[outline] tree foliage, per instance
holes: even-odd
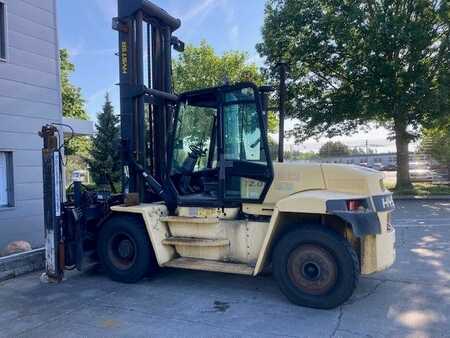
[[[308,151],[304,152],[299,150],[293,149],[286,149],[285,147],[284,152],[284,160],[289,161],[307,161],[314,160],[318,158],[318,154],[314,152],[310,151]],[[275,160],[278,156],[278,143],[271,137],[268,138],[270,157]]]
[[[298,150],[291,150],[293,151],[286,150],[284,154],[284,158],[288,161],[297,161],[301,160],[302,161],[306,161],[313,160],[317,158],[317,153],[311,152],[302,152]]]
[[[447,167],[448,177],[449,183],[450,185],[450,116],[447,117],[436,121],[435,122],[434,126],[428,128],[423,131],[423,136],[421,146],[421,150],[429,154],[436,160]]]
[[[187,45],[184,52],[179,54],[178,58],[173,61],[173,79],[175,91],[179,93],[193,90],[222,85],[226,81],[233,83],[246,81],[253,82],[257,85],[263,85],[264,78],[257,66],[253,63],[249,63],[248,54],[237,51],[231,51],[227,52],[222,55],[218,55],[210,45],[206,41],[202,41],[198,47],[191,45]],[[269,130],[275,130],[277,123],[276,118],[273,114],[269,114]]]
[[[93,139],[93,142],[91,152],[91,159],[89,159],[89,163],[93,180],[98,185],[102,185],[109,184],[111,191],[115,192],[115,186],[120,182],[121,174],[120,145],[120,140],[119,117],[114,114],[114,109],[112,105],[108,93],[105,97],[105,102],[103,106],[102,112],[98,114],[97,118],[98,122],[96,124],[97,133]]]
[[[63,117],[75,118],[82,120],[88,120],[89,116],[85,110],[85,102],[81,93],[81,89],[73,85],[70,81],[70,76],[75,70],[75,65],[71,63],[69,53],[67,49],[60,49],[60,73]],[[65,144],[65,154],[68,155],[76,154],[85,157],[88,155],[91,143],[87,137],[77,137],[72,139]]]
[[[249,81],[261,85],[263,81],[263,77],[255,64],[249,64],[247,54],[245,53],[234,51],[227,52],[220,56],[214,50],[206,41],[202,41],[198,47],[191,45],[187,45],[184,52],[179,54],[178,58],[173,61],[173,79],[176,92],[182,92],[221,85],[226,81],[231,83],[243,81]]]
[[[360,147],[355,147],[351,149],[351,154],[354,155],[374,154],[376,154],[375,153],[374,149],[367,147],[366,148]]]
[[[319,151],[319,156],[323,158],[323,157],[344,156],[350,155],[352,153],[349,147],[341,142],[337,141],[336,142],[330,141],[329,141],[322,145]]]
[[[352,133],[358,127],[374,121],[385,126],[391,130],[396,141],[398,160],[397,186],[409,186],[408,153],[408,144],[415,137],[420,126],[438,115],[448,114],[449,54],[449,0],[436,1],[428,0],[268,0],[263,31],[263,42],[257,46],[261,55],[266,56],[274,77],[276,65],[281,59],[290,65],[288,89],[288,113],[302,122],[293,130],[298,142],[317,135],[333,136]]]
[[[73,118],[84,120],[88,120],[89,117],[85,110],[85,102],[83,98],[81,93],[81,89],[75,86],[70,82],[70,78],[71,74],[75,71],[75,65],[70,62],[70,58],[69,53],[67,49],[60,49],[60,66],[61,86],[63,106],[63,116]]]

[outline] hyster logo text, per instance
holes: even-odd
[[[128,72],[128,53],[127,42],[125,41],[124,40],[121,44],[121,69],[123,74],[127,74]]]
[[[382,198],[382,204],[384,209],[388,209],[393,208],[395,207],[394,200],[393,202],[392,196],[388,196],[384,198]]]

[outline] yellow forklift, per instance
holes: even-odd
[[[94,262],[100,262],[112,280],[133,283],[155,274],[163,267],[221,272],[256,276],[270,266],[281,290],[292,303],[317,308],[333,308],[345,302],[353,293],[360,274],[368,274],[388,268],[395,259],[395,232],[390,222],[390,213],[394,207],[391,193],[384,187],[382,173],[369,169],[355,166],[313,163],[307,164],[273,163],[269,153],[266,125],[267,111],[266,103],[267,87],[258,87],[252,83],[236,83],[179,94],[173,92],[171,74],[171,50],[183,51],[184,43],[172,34],[180,27],[181,22],[147,0],[118,0],[118,17],[113,19],[113,27],[119,34],[120,106],[123,171],[123,194],[88,191],[80,182],[74,182],[69,193],[63,193],[62,180],[61,145],[58,141],[56,125],[47,125],[42,128],[43,148],[46,249],[46,277],[61,282],[65,270],[75,268],[82,270]]]

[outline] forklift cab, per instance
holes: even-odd
[[[270,158],[260,95],[257,87],[251,83],[241,83],[234,85],[230,85],[189,92],[181,95],[177,106],[170,152],[170,183],[177,196],[178,206],[233,207],[239,206],[242,202],[262,202],[269,188],[273,178],[273,170]]]

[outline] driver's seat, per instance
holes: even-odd
[[[179,190],[183,195],[195,193],[195,190],[190,186],[191,178],[192,173],[193,173],[198,160],[204,154],[204,150],[202,149],[200,145],[190,145],[190,151],[187,157],[184,161],[179,171],[181,175],[179,183]]]
[[[197,158],[195,157],[190,153],[183,163],[181,169],[180,167],[180,172],[181,176],[179,182],[179,190],[183,195],[190,194],[194,193],[195,192],[190,185],[191,180],[191,176],[195,167],[197,160]]]

